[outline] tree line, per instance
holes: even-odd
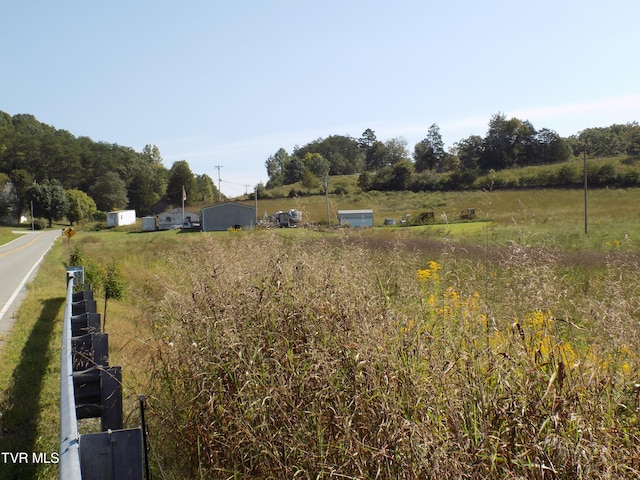
[[[221,196],[212,179],[206,175],[194,174],[185,160],[177,161],[168,169],[163,164],[159,149],[153,145],[146,145],[141,153],[125,146],[94,141],[87,137],[76,137],[66,130],[58,129],[38,121],[33,115],[25,114],[10,115],[0,110],[0,219],[10,216],[16,217],[27,212],[33,207],[35,216],[47,219],[49,223],[66,217],[71,223],[90,219],[93,214],[126,208],[135,210],[140,215],[148,215],[152,206],[161,200],[173,205],[181,205],[183,188],[188,192],[187,203],[219,200]]]
[[[295,146],[291,155],[282,147],[265,161],[265,165],[269,179],[265,189],[299,182],[312,189],[328,176],[359,174],[359,184],[365,190],[432,190],[437,183],[438,188],[457,189],[470,187],[479,176],[506,169],[538,165],[558,164],[579,155],[586,154],[591,158],[597,158],[623,155],[640,156],[640,127],[637,122],[601,128],[589,128],[569,137],[564,138],[549,128],[536,129],[530,121],[508,118],[501,112],[490,117],[486,136],[471,135],[456,142],[446,151],[438,124],[431,124],[424,138],[415,145],[411,154],[406,140],[400,137],[384,141],[379,140],[372,129],[365,130],[359,138],[337,135],[317,139],[301,147]]]

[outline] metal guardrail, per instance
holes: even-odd
[[[140,400],[141,428],[123,429],[121,367],[108,365],[108,335],[100,330],[100,315],[96,313],[96,305],[91,289],[84,285],[84,273],[82,267],[67,267],[67,294],[64,314],[61,358],[59,476],[60,480],[142,480],[143,476],[149,480],[150,476],[146,458],[146,431],[144,421],[144,402]],[[101,418],[101,432],[80,434],[78,428],[78,419]],[[82,284],[85,290],[74,293],[74,288]]]
[[[72,297],[75,281],[73,272],[67,271],[67,292],[63,323],[62,346],[60,369],[61,373],[60,392],[60,438],[59,479],[64,480],[81,480],[78,424],[77,423],[72,364],[72,332],[71,327]]]

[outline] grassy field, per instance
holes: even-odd
[[[0,245],[7,243],[19,237],[19,234],[16,234],[12,232],[17,229],[7,227],[0,227]]]
[[[462,208],[475,207],[478,221],[427,226],[337,230],[325,228],[206,233],[110,231],[78,233],[71,241],[61,240],[48,256],[21,311],[18,327],[1,353],[0,381],[2,386],[3,451],[54,451],[57,440],[57,360],[65,260],[79,248],[94,275],[116,258],[127,285],[124,300],[109,300],[107,319],[112,365],[123,365],[126,423],[137,425],[137,394],[148,395],[154,478],[556,478],[636,478],[640,472],[640,376],[640,315],[638,190],[599,190],[590,193],[590,235],[585,236],[581,192],[566,189],[445,194],[370,194],[363,202],[332,200],[334,208],[372,208],[383,217],[429,208],[453,218]],[[262,206],[271,210],[299,208],[311,217],[324,208],[324,198],[304,197]],[[55,466],[24,469],[15,478],[56,478]]]
[[[562,248],[603,248],[607,243],[620,242],[637,235],[640,216],[637,207],[640,201],[640,189],[599,189],[588,192],[588,216],[589,236],[585,236],[584,195],[582,190],[538,189],[494,191],[414,193],[410,192],[370,192],[344,196],[330,196],[330,219],[335,225],[337,210],[369,208],[374,210],[374,225],[381,226],[385,218],[393,218],[399,221],[406,213],[414,217],[424,211],[435,211],[436,225],[417,230],[423,234],[448,232],[462,227],[453,225],[460,222],[460,212],[467,208],[476,208],[476,222],[483,222],[491,231],[491,235],[498,241],[508,241],[514,238],[519,230],[532,230],[545,242],[553,242]],[[258,202],[259,216],[293,208],[303,211],[303,220],[314,223],[327,222],[327,210],[324,196],[314,195],[301,197],[264,200]],[[476,226],[470,228],[469,233],[476,233],[473,241],[479,241],[487,232]]]

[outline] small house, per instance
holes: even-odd
[[[187,224],[191,229],[191,225],[199,223],[199,216],[197,213],[179,208],[173,208],[157,215],[158,221],[158,230],[167,230],[183,228]]]
[[[224,231],[230,229],[246,229],[255,228],[256,222],[256,211],[255,207],[246,205],[240,203],[228,201],[229,202],[220,203],[204,207],[200,211],[200,217],[201,229],[204,231]]]
[[[120,210],[118,211],[107,212],[107,227],[115,227],[136,224],[136,214],[135,210]]]
[[[373,210],[367,209],[362,210],[338,210],[338,222],[340,226],[361,227],[373,227]]]

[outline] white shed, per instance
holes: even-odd
[[[154,231],[158,230],[158,220],[156,216],[147,216],[142,218],[142,231]]]
[[[127,225],[131,225],[136,223],[136,214],[135,210],[122,210],[118,211],[107,212],[107,227],[114,227]]]

